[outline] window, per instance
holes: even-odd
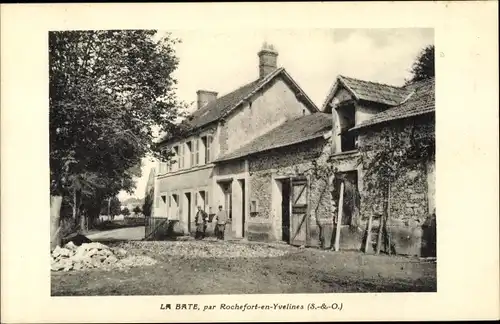
[[[199,165],[200,163],[200,143],[201,139],[196,139],[194,140],[195,148],[195,156],[194,165]]]
[[[179,167],[178,163],[179,161],[179,146],[174,146],[173,149],[173,156],[170,161],[169,166],[170,171],[172,172],[176,171]]]
[[[343,152],[352,151],[356,149],[357,136],[348,130],[355,126],[355,115],[356,107],[351,104],[347,104],[349,105],[344,105],[338,108],[337,111],[338,118],[337,118],[340,128],[340,151]]]
[[[195,165],[195,146],[196,141],[193,140],[188,143],[189,151],[190,156],[189,161],[189,166],[191,167]]]
[[[205,146],[205,161],[204,161],[206,164],[210,162],[211,160],[211,152],[212,140],[212,136],[206,136],[202,138],[204,146]]]
[[[192,149],[193,149],[192,142],[190,141],[188,142],[186,142],[184,148],[184,160],[185,158],[184,164],[185,162],[184,167],[187,168],[191,167],[193,164],[194,154],[193,156]]]
[[[251,200],[250,205],[250,213],[255,214],[256,212],[257,214],[259,210],[258,207],[258,201],[256,200]]]
[[[167,161],[168,151],[169,150],[165,149],[163,150],[162,151],[162,158],[164,159],[162,163],[163,165],[162,170],[163,168],[163,173],[165,173],[169,172],[169,164],[170,164],[168,160]]]
[[[179,169],[183,169],[184,167],[184,146],[182,143],[178,148],[179,166],[178,164]]]

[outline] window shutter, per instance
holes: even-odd
[[[205,163],[209,163],[211,161],[211,157],[210,152],[211,152],[212,136],[207,136],[206,144],[205,157]]]
[[[195,165],[196,165],[200,164],[199,157],[199,153],[200,143],[201,139],[196,139],[195,142]]]
[[[184,144],[181,144],[179,147],[179,169],[185,168],[184,167]]]
[[[195,141],[193,141],[195,140],[191,141],[191,145],[190,158],[190,167],[194,166],[195,150]]]

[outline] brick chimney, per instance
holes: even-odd
[[[259,60],[259,78],[263,78],[273,71],[277,69],[277,59],[278,53],[272,44],[264,43],[261,50],[258,52]]]
[[[201,90],[196,91],[197,97],[197,109],[199,109],[211,102],[216,100],[217,98],[218,93],[213,91]]]

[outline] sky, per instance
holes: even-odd
[[[338,74],[361,79],[401,86],[409,75],[409,71],[413,62],[423,48],[434,43],[434,29],[364,29],[254,30],[177,30],[169,31],[173,37],[179,38],[182,42],[174,47],[180,63],[173,76],[178,80],[177,93],[179,99],[192,105],[190,109],[195,109],[196,99],[196,91],[201,89],[215,91],[221,96],[245,84],[258,78],[258,52],[264,42],[274,45],[278,52],[278,67],[284,67],[315,104],[320,108]],[[146,157],[143,161],[142,176],[137,179],[135,193],[131,195],[124,192],[119,193],[120,201],[130,197],[144,198],[145,188],[150,171],[155,163]]]

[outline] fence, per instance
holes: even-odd
[[[144,240],[169,240],[182,235],[182,231],[181,233],[178,229],[179,220],[169,220],[168,218],[160,217],[145,217],[145,235]]]

